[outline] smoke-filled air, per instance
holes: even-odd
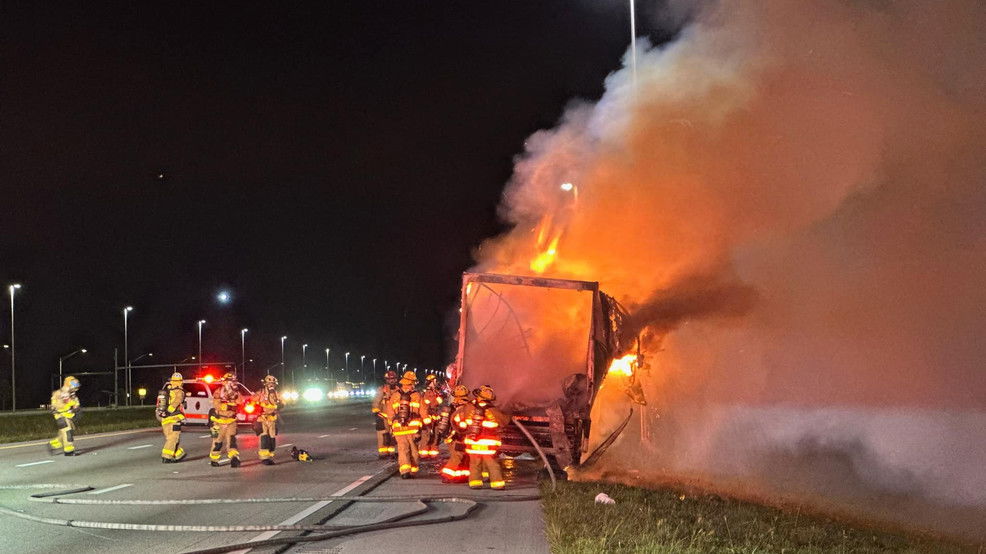
[[[623,332],[641,336],[642,361],[631,371],[610,373],[593,410],[595,442],[608,433],[635,407],[635,417],[615,445],[581,476],[641,484],[675,482],[771,501],[796,501],[823,510],[980,538],[986,536],[986,100],[986,10],[981,0],[837,0],[831,1],[721,0],[698,7],[673,41],[656,47],[638,41],[635,72],[630,51],[596,103],[573,101],[556,127],[529,136],[504,195],[501,215],[515,227],[478,248],[478,270],[595,281],[630,312]],[[642,385],[647,407],[636,406],[624,392],[628,372]]]

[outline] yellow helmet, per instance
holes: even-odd
[[[416,374],[412,371],[406,371],[403,375],[401,379],[414,381],[416,383],[418,380]]]
[[[175,382],[176,381],[180,382],[184,380],[182,374],[178,372],[176,372],[171,375],[169,381]]]
[[[476,395],[478,400],[490,401],[494,401],[496,398],[495,394],[492,388],[488,385],[482,385],[478,390]]]
[[[278,385],[278,381],[276,377],[272,375],[266,375],[263,379],[262,381],[264,385],[274,385],[274,386]]]
[[[231,372],[227,372],[221,377],[220,381],[223,382],[231,382],[236,380],[235,376]]]
[[[73,391],[80,389],[80,382],[73,376],[65,376],[63,383],[63,387],[68,388]]]
[[[453,391],[453,397],[460,399],[464,399],[468,397],[470,393],[469,389],[464,385],[459,384],[455,387]]]

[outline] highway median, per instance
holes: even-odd
[[[100,408],[85,410],[77,418],[77,436],[105,432],[155,427],[159,425],[155,417],[153,405],[114,409]],[[57,430],[51,413],[40,411],[6,414],[0,420],[0,444],[50,438],[54,437]]]

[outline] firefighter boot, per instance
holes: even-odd
[[[234,456],[230,458],[230,467],[235,468],[237,468],[241,466],[241,462],[240,462],[239,458]]]

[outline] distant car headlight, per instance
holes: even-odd
[[[307,401],[311,402],[315,402],[323,398],[323,393],[320,389],[314,388],[310,388],[305,390],[303,394],[303,398]]]

